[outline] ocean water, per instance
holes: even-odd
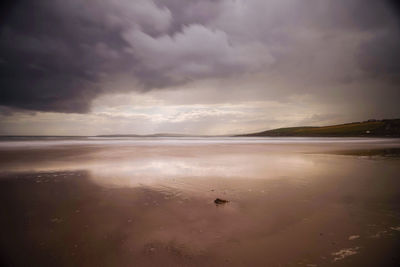
[[[15,147],[15,148],[22,147],[60,146],[71,145],[120,145],[124,146],[129,145],[146,145],[150,146],[159,145],[180,145],[235,144],[365,144],[367,148],[371,144],[379,144],[389,146],[396,146],[400,143],[398,138],[368,138],[346,137],[69,137],[47,136],[40,137],[34,136],[9,137],[5,136],[0,137],[0,148]]]

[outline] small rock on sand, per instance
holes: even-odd
[[[218,198],[214,200],[214,203],[218,205],[221,204],[225,204],[229,202],[228,200]]]

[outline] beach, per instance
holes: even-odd
[[[400,262],[398,251],[400,245],[400,140],[387,138],[256,138],[247,137],[179,138],[32,138],[0,140],[0,195],[2,206],[0,213],[0,225],[3,230],[0,240],[0,263],[4,266],[398,266]],[[219,205],[213,202],[218,198],[230,201]]]

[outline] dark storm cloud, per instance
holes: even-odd
[[[357,57],[358,61],[362,69],[371,75],[391,77],[394,78],[399,78],[400,72],[400,32],[385,32],[381,34],[376,36],[371,40],[361,45]]]
[[[276,67],[281,76],[292,75],[293,66],[301,70],[306,69],[315,76],[310,81],[325,77],[324,81],[345,81],[353,79],[349,74],[335,70],[328,74],[321,71],[321,62],[310,67],[313,45],[323,46],[323,42],[304,42],[317,34],[329,41],[333,36],[365,34],[371,36],[363,39],[349,57],[355,57],[358,65],[354,67],[363,72],[368,78],[376,76],[392,78],[399,75],[399,33],[396,9],[398,5],[393,1],[388,2],[365,0],[277,1],[247,0],[153,0],[100,0],[95,2],[74,0],[43,0],[33,1],[25,0],[6,6],[0,30],[0,105],[29,110],[85,113],[90,110],[91,101],[99,95],[124,90],[146,90],[169,87],[207,78],[226,78],[250,72],[273,72]],[[108,85],[119,75],[125,75],[132,78],[132,85],[124,88]],[[336,51],[328,51],[325,61],[329,62],[341,53],[339,40]],[[294,80],[292,91],[300,90]],[[392,85],[386,90],[394,90]],[[299,75],[304,77],[304,73],[300,71]]]
[[[393,79],[398,80],[400,73],[400,2],[395,0],[382,1],[384,2],[376,1],[370,1],[360,2],[359,5],[362,12],[354,12],[353,14],[359,14],[364,16],[363,19],[358,21],[360,27],[370,31],[374,29],[373,36],[361,44],[356,52],[356,58],[361,70],[365,71],[368,76],[382,78],[390,80]]]
[[[183,26],[187,25],[196,24],[206,25],[207,24],[218,16],[221,11],[223,7],[221,0],[189,0],[182,2],[182,0],[155,0],[156,4],[161,7],[165,7],[172,12],[173,18],[169,31],[170,35],[177,31],[181,31]]]
[[[343,0],[337,0],[335,1],[327,1],[327,9],[320,15],[324,15],[324,19],[321,18],[322,24],[328,25],[334,28],[353,29],[370,31],[378,28],[385,27],[393,21],[393,14],[388,2],[372,0],[353,0],[349,1]]]
[[[58,6],[55,1],[23,1],[11,8],[7,23],[2,24],[0,46],[1,51],[0,76],[1,74],[0,85],[2,89],[0,95],[0,104],[34,110],[69,112],[87,112],[90,100],[101,92],[96,84],[100,72],[109,70],[113,65],[113,61],[105,64],[108,55],[101,54],[100,48],[103,40],[107,40],[107,49],[120,49],[124,43],[115,32],[107,31],[101,22],[93,20],[89,15],[90,10],[85,13],[73,12],[69,6]]]
[[[7,5],[7,17],[1,26],[0,49],[0,84],[1,88],[0,99],[1,105],[44,111],[73,112],[88,112],[90,105],[90,101],[106,89],[99,84],[100,80],[119,72],[127,72],[137,79],[143,88],[164,87],[175,83],[172,78],[162,74],[163,70],[151,68],[141,62],[137,62],[135,53],[126,50],[132,46],[123,39],[124,31],[135,31],[150,36],[156,36],[173,28],[180,29],[183,24],[199,23],[213,13],[213,9],[206,10],[207,1],[188,1],[186,11],[172,0],[166,4],[181,14],[174,21],[174,27],[170,28],[171,12],[166,6],[156,6],[152,1],[99,1],[94,5],[85,1],[53,1],[49,0],[31,1],[26,0],[13,5]],[[207,16],[197,18],[192,14],[197,14],[198,8],[203,9]]]

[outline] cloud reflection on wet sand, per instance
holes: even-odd
[[[214,145],[147,147],[130,146],[122,147],[66,147],[26,150],[24,160],[13,161],[14,151],[2,151],[1,199],[5,207],[1,215],[1,228],[9,229],[1,239],[2,262],[25,266],[28,262],[45,266],[59,265],[72,266],[127,266],[133,264],[139,266],[174,266],[178,265],[191,266],[249,266],[310,265],[327,266],[335,264],[335,258],[341,257],[339,262],[353,266],[384,262],[386,266],[396,266],[399,260],[394,251],[399,243],[398,231],[390,230],[400,224],[398,172],[400,167],[397,160],[369,160],[356,157],[304,152],[319,152],[333,147],[315,147],[306,145]],[[215,197],[231,200],[225,205],[214,205]],[[338,253],[347,248],[357,248],[357,253]],[[384,231],[391,232],[376,238],[369,237]],[[350,238],[355,233],[362,238]]]

